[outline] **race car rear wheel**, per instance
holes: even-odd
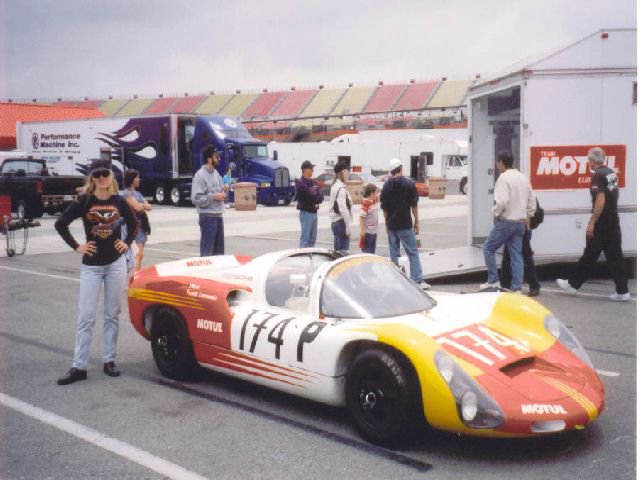
[[[348,372],[346,387],[347,405],[358,429],[364,438],[373,443],[384,446],[395,446],[409,440],[415,432],[416,426],[420,424],[418,415],[420,402],[420,396],[414,371],[407,360],[397,352],[385,349],[369,349],[357,354]]]
[[[150,332],[152,353],[157,366],[162,374],[173,379],[184,379],[189,377],[193,372],[196,365],[192,347],[184,321],[176,311],[168,308],[162,308],[155,315]]]

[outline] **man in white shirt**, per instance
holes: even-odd
[[[511,260],[512,279],[511,290],[520,293],[522,286],[524,269],[522,253],[522,242],[524,233],[529,227],[529,219],[534,215],[536,207],[535,196],[528,178],[523,174],[513,167],[514,159],[509,152],[500,152],[497,158],[496,167],[500,175],[497,180],[494,189],[494,205],[492,210],[494,217],[494,227],[484,244],[483,249],[488,275],[488,281],[480,286],[481,289],[492,288],[498,288],[500,285],[495,256],[497,250],[504,245],[508,248]]]

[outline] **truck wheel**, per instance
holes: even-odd
[[[460,182],[460,188],[459,186],[460,192],[464,195],[468,195],[468,181],[467,177],[463,177]]]
[[[182,202],[180,189],[176,186],[171,189],[170,198],[171,204],[174,206],[179,206]]]
[[[159,204],[163,204],[167,202],[168,199],[167,196],[165,187],[162,185],[158,185],[160,186],[157,186],[154,192],[154,202]]]
[[[418,391],[415,373],[406,359],[396,352],[386,349],[376,348],[363,351],[356,356],[347,374],[346,389],[347,407],[358,429],[363,437],[372,443],[384,446],[392,446],[400,444],[409,439],[415,431],[417,425],[421,423],[418,415],[421,397]]]
[[[184,321],[178,312],[169,308],[162,308],[156,314],[152,325],[150,335],[152,352],[156,364],[161,373],[169,378],[178,380],[187,378],[193,373],[196,363],[192,347]]]

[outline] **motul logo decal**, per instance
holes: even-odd
[[[530,180],[534,190],[579,189],[589,188],[592,174],[588,161],[588,151],[593,145],[583,145],[581,146],[531,146],[530,151]],[[606,154],[606,165],[617,173],[619,187],[624,187],[625,179],[626,145],[597,145],[602,147]]]
[[[562,405],[542,404],[522,404],[521,407],[522,414],[557,414],[567,414],[567,412]]]

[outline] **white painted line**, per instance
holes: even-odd
[[[36,275],[43,276],[51,278],[66,280],[72,280],[70,281],[80,282],[79,278],[70,277],[59,275],[50,274],[29,270],[13,268],[13,267],[0,266],[0,269],[8,270],[23,273]]]
[[[172,479],[181,480],[206,480],[206,478],[175,464],[147,452],[127,443],[105,435],[95,430],[5,394],[0,393],[0,403],[18,412],[52,426],[87,442],[114,453],[124,458]]]
[[[619,377],[620,375],[620,373],[619,372],[615,372],[597,369],[596,368],[596,372],[600,375],[602,376],[613,377]]]

